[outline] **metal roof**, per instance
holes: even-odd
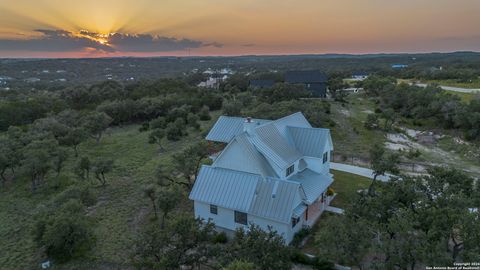
[[[304,71],[289,71],[285,73],[285,82],[290,83],[326,83],[327,81],[327,76],[323,73],[319,71],[315,70],[306,70]]]
[[[259,175],[243,172],[227,169],[217,167],[213,167],[204,165],[201,169],[189,197],[192,200],[198,201],[244,212],[248,212],[254,197],[257,184],[263,178]]]
[[[251,140],[257,148],[266,158],[271,160],[274,163],[281,169],[287,168],[289,166],[297,160],[302,157],[301,153],[291,146],[287,141],[280,133],[276,126],[271,123],[265,125],[257,127],[255,130],[256,136],[250,136]]]
[[[310,204],[314,202],[333,182],[333,178],[331,174],[327,175],[317,173],[309,169],[307,169],[289,178],[290,181],[297,182],[301,184],[305,192],[306,198],[307,203]]]
[[[227,143],[231,141],[235,136],[243,132],[243,127],[245,118],[238,117],[220,116],[219,118],[210,131],[206,137],[206,140],[211,141],[222,142]],[[267,123],[272,121],[271,120],[259,119],[251,119],[259,125]]]
[[[305,156],[313,157],[322,158],[323,154],[325,151],[326,142],[330,140],[330,130],[321,128],[305,128],[288,126],[287,128],[289,135],[291,139],[294,143],[296,149]]]
[[[235,137],[215,160],[212,166],[225,168],[253,173],[262,175],[264,177],[278,177],[275,171],[266,159],[256,148],[250,140],[246,132],[242,132],[241,134]]]
[[[250,80],[249,83],[250,87],[259,88],[267,88],[272,87],[275,83],[275,81],[273,80],[263,79],[259,79],[257,80]]]
[[[295,199],[299,197],[300,186],[298,183],[277,179],[270,178],[258,182],[257,192],[249,213],[266,218],[272,219],[278,221],[289,223],[292,216],[292,211],[298,204]]]
[[[293,212],[293,217],[299,217],[304,213],[307,208],[307,207],[308,206],[303,203],[302,203],[296,207]]]

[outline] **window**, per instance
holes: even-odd
[[[328,160],[328,152],[325,152],[323,155],[323,163],[326,163]]]
[[[294,165],[291,165],[291,166],[287,168],[286,173],[286,177],[287,177],[293,173],[294,171],[294,167],[295,169]]]
[[[213,214],[217,215],[218,213],[218,209],[216,205],[212,205],[211,203],[210,208],[210,213]]]
[[[294,218],[293,216],[292,219],[292,228],[294,228],[300,221],[300,217]]]
[[[247,214],[243,212],[235,211],[234,214],[235,222],[240,224],[247,225]]]

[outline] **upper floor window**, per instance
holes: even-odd
[[[247,213],[236,211],[234,211],[234,218],[235,222],[240,224],[247,225]]]
[[[323,155],[323,163],[326,163],[328,160],[328,152],[325,152]]]
[[[294,167],[295,169],[294,165],[291,165],[291,166],[287,168],[286,173],[286,177],[287,177],[293,173],[294,171]]]
[[[212,205],[211,203],[210,208],[210,213],[213,214],[217,215],[218,214],[218,210],[217,205]]]
[[[294,228],[300,221],[300,217],[295,217],[297,218],[293,217],[292,217],[291,221],[292,219],[292,228]]]

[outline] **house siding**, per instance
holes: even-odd
[[[219,206],[217,207],[218,211],[217,215],[210,213],[210,205],[206,203],[195,201],[194,206],[195,216],[202,218],[206,220],[210,219],[216,226],[227,230],[234,231],[241,227],[248,230],[248,226],[241,224],[235,223],[234,218],[234,210],[225,208]],[[257,225],[264,230],[268,230],[269,225],[278,232],[278,234],[284,237],[286,243],[290,243],[293,238],[294,233],[298,231],[302,227],[303,223],[303,218],[297,226],[292,230],[291,223],[288,224],[274,221],[249,214],[247,212],[247,219],[249,224],[253,223]]]

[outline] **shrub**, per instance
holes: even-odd
[[[297,246],[301,243],[304,238],[310,234],[311,230],[308,228],[303,228],[295,234],[291,243],[292,246]]]
[[[221,232],[217,234],[213,237],[213,240],[212,238],[213,243],[217,243],[224,244],[228,242],[228,238],[225,232]]]
[[[36,215],[36,222],[33,229],[33,233],[34,241],[45,248],[47,255],[58,261],[63,262],[70,260],[71,258],[78,257],[82,255],[91,248],[95,240],[89,222],[88,218],[84,216],[84,207],[80,201],[76,200],[69,200],[60,207],[58,209],[54,207],[50,208],[42,208],[39,214]]]
[[[85,185],[86,186],[73,186],[67,189],[55,197],[54,202],[57,205],[61,205],[73,199],[75,200],[79,200],[84,206],[90,206],[95,204],[97,199],[96,195],[89,187]]]

